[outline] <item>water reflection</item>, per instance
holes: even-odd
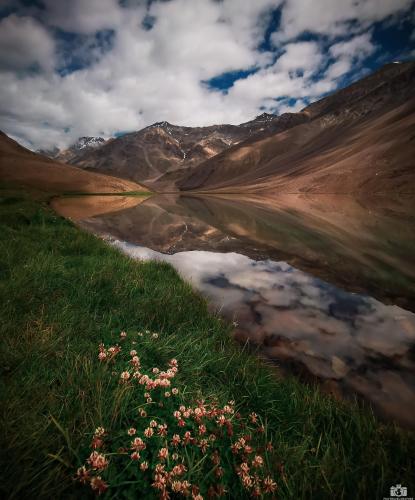
[[[354,393],[371,402],[377,411],[410,427],[415,427],[412,414],[415,402],[415,315],[408,309],[415,311],[415,200],[411,198],[392,200],[378,198],[359,200],[344,196],[322,196],[288,195],[273,199],[223,197],[179,196],[153,196],[141,203],[122,208],[115,199],[112,209],[107,197],[106,213],[78,212],[76,217],[80,224],[98,234],[110,236],[117,247],[135,258],[153,258],[168,261],[204,295],[223,316],[238,323],[234,336],[241,342],[248,340],[259,347],[264,355],[276,361],[282,368],[321,380],[326,388],[340,397]],[[65,200],[65,210],[70,210],[70,199]]]
[[[349,293],[294,268],[285,262],[257,261],[236,253],[225,254],[202,251],[181,252],[173,255],[162,254],[146,248],[115,240],[113,244],[132,257],[140,259],[156,259],[169,262],[188,280],[210,300],[223,316],[239,324],[235,334],[239,341],[249,340],[260,346],[263,353],[273,359],[298,365],[317,378],[331,381],[338,391],[349,393],[356,392],[371,402],[380,413],[394,418],[408,426],[414,426],[413,409],[415,405],[415,363],[413,357],[415,342],[415,314],[395,306],[388,306],[368,296]]]
[[[274,199],[252,197],[241,199],[235,197],[153,196],[138,206],[96,217],[82,218],[81,223],[96,232],[107,234],[166,253],[190,250],[212,250],[222,252],[234,251],[256,259],[284,260],[293,266],[350,291],[367,293],[387,303],[393,303],[415,311],[415,201],[414,197],[395,200],[380,198],[357,200],[348,196],[330,195],[309,196],[303,195],[285,195]]]

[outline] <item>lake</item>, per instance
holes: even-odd
[[[83,227],[105,238],[113,245],[134,258],[163,260],[171,264],[207,298],[213,310],[232,322],[234,337],[276,364],[282,373],[293,373],[306,380],[318,381],[324,390],[340,398],[357,397],[370,403],[377,414],[414,428],[415,381],[415,200],[411,197],[394,199],[379,196],[362,199],[339,195],[282,195],[277,199],[255,196],[174,195],[154,195],[148,199],[122,196],[92,196],[56,198],[53,202],[54,208]]]

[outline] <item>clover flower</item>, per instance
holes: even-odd
[[[108,488],[108,486],[106,482],[102,480],[100,476],[97,476],[92,478],[90,483],[92,490],[96,491],[99,495],[105,492]]]
[[[98,437],[100,437],[104,436],[106,431],[105,430],[102,426],[95,428],[95,430],[94,435]]]
[[[145,429],[144,432],[145,437],[149,438],[153,436],[154,432],[152,428],[150,427],[149,427]]]
[[[146,444],[145,443],[140,437],[136,437],[131,443],[131,449],[135,450],[136,451],[141,451],[145,449],[146,448]]]
[[[269,493],[270,493],[274,492],[277,488],[277,485],[274,480],[270,477],[268,476],[264,479],[263,484],[264,488],[264,492]]]
[[[104,455],[96,451],[95,451],[90,454],[90,455],[88,459],[88,463],[90,464],[93,469],[99,470],[103,470],[107,468],[109,462],[108,461]]]
[[[89,483],[90,478],[88,469],[84,466],[77,468],[77,477],[80,482],[84,484],[86,484],[88,481]]]
[[[167,448],[162,448],[159,450],[158,457],[162,460],[168,459],[167,458],[169,453]]]
[[[256,455],[252,461],[252,466],[258,468],[263,466],[264,465],[264,461],[262,457],[258,455]]]

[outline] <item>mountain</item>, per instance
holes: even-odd
[[[91,171],[102,172],[122,178],[134,180],[156,189],[169,189],[177,179],[181,178],[186,169],[197,165],[246,139],[270,130],[276,131],[282,127],[287,128],[307,120],[306,115],[288,113],[279,117],[264,113],[252,121],[239,125],[216,125],[205,127],[186,127],[173,125],[165,121],[156,123],[139,131],[126,134],[121,137],[108,141],[97,147],[78,150],[75,156],[59,154],[57,158]],[[167,172],[168,176],[164,177]]]
[[[68,163],[73,163],[81,156],[87,152],[95,149],[103,145],[107,142],[103,137],[97,137],[85,136],[83,137],[79,137],[77,141],[66,149],[62,150],[56,147],[49,150],[37,150],[36,152],[57,160]]]
[[[143,190],[142,186],[132,182],[100,174],[85,171],[76,167],[61,163],[26,149],[0,131],[0,181],[15,186],[23,186],[36,189],[41,191],[58,193],[67,192],[105,193],[114,192],[136,191]]]
[[[173,181],[177,189],[224,192],[279,193],[283,192],[342,193],[382,192],[415,193],[415,170],[414,166],[415,150],[415,101],[413,92],[415,81],[415,62],[388,64],[371,75],[303,109],[299,115],[299,124],[275,129],[266,127],[263,135],[255,135],[196,166],[182,172],[182,176]]]

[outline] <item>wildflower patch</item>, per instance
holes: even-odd
[[[221,407],[216,401],[200,399],[189,402],[174,379],[179,371],[179,362],[172,358],[165,367],[143,366],[140,357],[139,342],[135,341],[127,349],[128,335],[123,331],[120,336],[123,345],[107,346],[99,344],[97,363],[108,367],[102,373],[114,387],[119,400],[125,399],[126,406],[120,418],[109,418],[110,426],[106,429],[102,423],[92,434],[84,463],[77,471],[76,480],[98,493],[113,496],[133,494],[143,497],[167,499],[172,497],[183,496],[198,500],[228,496],[239,498],[273,496],[278,486],[272,473],[277,462],[272,444],[267,438],[266,423],[255,413],[244,416],[238,411],[234,400]],[[154,340],[158,339],[158,334],[146,332],[148,337]]]

